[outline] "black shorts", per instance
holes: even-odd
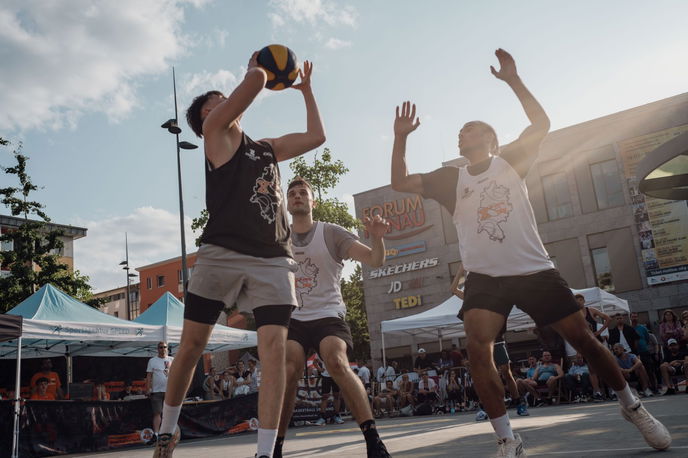
[[[186,298],[184,310],[184,319],[190,320],[196,322],[211,325],[215,325],[220,314],[225,307],[224,302],[210,299],[188,292]],[[264,325],[272,324],[288,327],[291,314],[294,308],[292,305],[267,305],[258,307],[253,309],[253,313],[256,324],[256,329]]]
[[[494,277],[473,272],[469,273],[466,281],[464,290],[465,298],[458,317],[463,320],[463,316],[466,311],[474,308],[489,310],[507,317],[515,305],[529,315],[539,327],[550,325],[574,313],[579,312],[580,308],[566,282],[555,268],[529,275],[517,276]]]
[[[332,392],[333,394],[341,392],[339,387],[332,377],[326,376],[322,376],[321,381],[321,395],[326,395]]]
[[[494,343],[493,352],[493,358],[496,366],[498,367],[503,365],[507,365],[511,362],[507,351],[505,342]]]
[[[338,337],[344,341],[346,345],[349,357],[353,350],[353,341],[349,325],[343,319],[332,317],[308,321],[302,321],[293,319],[289,322],[289,326],[287,339],[298,342],[303,348],[306,355],[310,348],[319,353],[319,344],[325,337],[332,336]]]

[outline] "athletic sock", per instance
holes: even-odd
[[[624,387],[621,391],[614,390],[617,395],[618,399],[620,403],[623,407],[628,408],[632,406],[637,400],[637,399],[632,393],[627,382]]]
[[[174,431],[178,421],[181,411],[182,405],[176,406],[169,406],[166,402],[163,405],[162,418],[161,425],[159,431],[160,434],[172,434]]]
[[[379,435],[376,428],[375,421],[371,419],[364,422],[359,425],[360,428],[363,434],[367,444],[375,444],[379,439]]]
[[[273,458],[282,458],[282,449],[285,438],[284,436],[277,436],[273,452]]]
[[[259,428],[258,433],[257,456],[259,457],[263,456],[272,457],[273,451],[275,444],[278,431],[277,429],[267,429]]]
[[[489,419],[497,435],[501,439],[515,439],[511,426],[509,421],[508,414],[502,416],[495,419]]]

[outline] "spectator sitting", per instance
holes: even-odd
[[[456,344],[452,344],[452,349],[450,353],[450,357],[452,361],[452,367],[456,368],[457,367],[462,367],[464,364],[464,357],[460,350],[458,348]]]
[[[109,401],[110,397],[106,387],[102,379],[97,379],[95,382],[93,399],[97,401]]]
[[[225,370],[222,375],[220,382],[220,389],[221,395],[223,399],[232,399],[236,385],[236,380],[231,374],[229,370]]]
[[[134,390],[132,382],[133,381],[127,380],[124,385],[124,389],[117,394],[117,399],[120,400],[125,400],[129,397],[132,396],[141,395],[140,391],[136,390]]]
[[[36,380],[36,384],[37,388],[35,392],[31,395],[30,400],[54,400],[56,399],[54,394],[48,391],[49,381],[46,377],[41,377]]]
[[[640,337],[634,328],[625,323],[625,315],[622,313],[615,314],[616,326],[609,329],[609,345],[613,347],[616,343],[620,343],[623,347],[625,351],[634,354],[639,354],[637,343]]]
[[[435,367],[427,356],[425,349],[421,348],[418,351],[418,355],[414,363],[414,368],[416,371],[433,370],[435,369]]]
[[[205,400],[217,400],[222,398],[220,390],[215,381],[216,377],[216,372],[215,368],[211,367],[203,383],[204,397]]]
[[[537,383],[538,386],[542,386],[546,385],[549,391],[550,403],[554,403],[555,393],[557,390],[557,383],[564,375],[564,374],[561,368],[558,364],[552,362],[552,354],[548,351],[544,351],[542,355],[542,362],[536,370],[533,378]]]
[[[395,389],[391,380],[387,380],[385,386],[375,398],[374,397],[373,404],[374,412],[376,417],[380,417],[383,413],[381,407],[384,403],[387,414],[391,417],[391,413],[395,411],[398,403],[399,394],[398,390]]]
[[[575,355],[574,360],[565,377],[565,384],[567,389],[575,394],[574,403],[582,402],[586,402],[585,397],[589,394],[591,394],[592,386],[590,380],[590,376],[588,367],[580,353]],[[580,393],[579,395],[576,388],[580,388]]]
[[[685,350],[680,348],[676,339],[668,339],[668,350],[665,354],[664,359],[660,367],[660,369],[665,386],[666,385],[667,389],[664,395],[672,395],[676,393],[677,389],[672,382],[671,377],[683,373],[684,376],[688,377],[688,352]],[[688,393],[688,382],[686,385],[686,393]]]
[[[435,381],[431,378],[429,378],[427,371],[423,370],[421,373],[421,379],[418,384],[418,391],[416,397],[416,402],[419,403],[427,402],[434,403],[439,399],[438,394],[438,387]]]
[[[688,310],[684,310],[681,314],[681,318],[680,322],[683,333],[681,340],[679,340],[679,346],[685,348],[688,346]]]
[[[654,394],[649,390],[649,381],[647,373],[640,359],[633,354],[626,352],[623,345],[620,342],[613,345],[613,351],[616,357],[617,361],[626,380],[631,381],[635,377],[640,381],[642,392],[638,390],[640,395],[651,396]]]
[[[639,317],[637,312],[630,313],[631,325],[638,335],[637,346],[637,353],[641,360],[648,374],[651,389],[656,393],[658,385],[658,380],[656,376],[657,370],[657,361],[652,353],[650,349],[650,335],[649,331],[645,325],[639,323]]]
[[[415,401],[413,396],[414,386],[413,382],[410,381],[407,373],[403,373],[400,380],[398,385],[399,399],[399,407],[403,408],[410,404],[411,406],[415,405]]]
[[[676,314],[671,310],[666,310],[664,313],[659,327],[660,331],[660,340],[663,346],[668,346],[668,340],[673,338],[678,342],[683,338],[683,330]]]
[[[258,392],[260,383],[260,369],[257,365],[257,360],[253,359],[249,359],[248,362],[249,367],[248,370],[250,373],[250,381],[249,385],[250,389],[250,392]]]
[[[535,375],[538,367],[538,360],[533,356],[529,356],[528,361],[529,367],[526,372],[526,377],[516,380],[520,395],[524,396],[529,392],[533,398],[533,406],[538,407],[544,404],[539,392],[536,389],[538,385]]]
[[[61,383],[59,375],[55,372],[52,371],[52,361],[49,359],[43,359],[41,362],[41,370],[32,376],[30,383],[30,386],[33,392],[37,391],[37,380],[41,378],[46,378],[48,381],[48,392],[52,394],[55,399],[63,399],[64,397],[61,387]]]
[[[245,369],[244,362],[240,360],[236,364],[236,383],[237,387],[235,388],[234,395],[244,395],[249,394],[250,390],[251,380],[251,372]]]
[[[459,381],[455,370],[451,370],[448,377],[446,389],[449,407],[454,409],[458,406],[460,411],[464,411],[463,389]]]

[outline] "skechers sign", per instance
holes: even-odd
[[[418,261],[410,262],[408,263],[382,267],[371,271],[369,278],[373,279],[396,275],[401,273],[415,271],[435,267],[438,265],[438,257],[433,258],[428,258]]]
[[[405,244],[394,247],[388,248],[385,252],[386,260],[390,260],[395,258],[413,254],[421,253],[426,251],[426,245],[425,241],[418,241],[414,242]]]

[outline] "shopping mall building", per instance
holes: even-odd
[[[635,168],[645,155],[663,143],[688,130],[688,93],[687,93],[551,132],[544,142],[539,156],[526,180],[540,235],[553,261],[571,287],[579,289],[597,286],[627,300],[631,310],[639,312],[641,321],[655,328],[664,309],[688,310],[688,201],[670,201],[648,198],[639,193]],[[357,217],[381,215],[390,221],[391,227],[385,238],[388,251],[386,265],[378,269],[363,268],[363,280],[371,342],[371,354],[377,367],[381,358],[380,322],[423,312],[450,298],[449,286],[461,263],[457,236],[450,214],[435,201],[423,199],[417,195],[395,192],[389,185],[359,193],[354,196]],[[429,342],[417,341],[412,337],[395,337],[384,335],[387,358],[413,357],[420,345],[430,352],[439,351],[439,339]],[[506,337],[509,342],[532,342],[534,335],[526,332]],[[462,341],[448,339],[442,342],[444,349]],[[462,165],[463,157],[438,165]],[[360,236],[366,242],[366,233]]]

